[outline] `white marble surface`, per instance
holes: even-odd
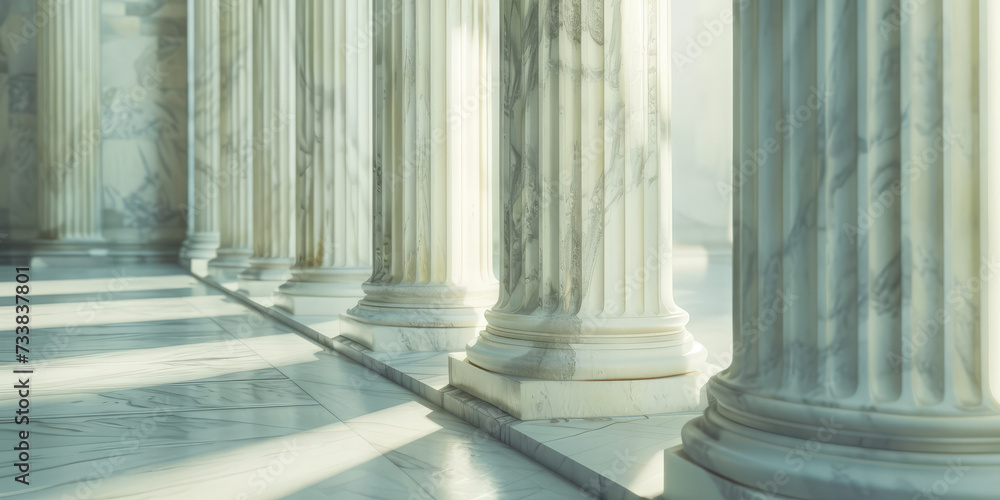
[[[95,301],[104,307],[94,321],[79,327],[81,336],[93,337],[88,346],[70,346],[47,364],[38,365],[32,381],[32,464],[30,488],[16,489],[9,468],[0,474],[0,495],[42,499],[76,495],[91,498],[469,498],[582,498],[580,488],[430,403],[337,354],[333,354],[186,275],[176,266],[125,268],[127,275],[150,279],[138,287],[149,292],[157,279],[167,286],[159,307],[172,300],[174,311],[196,311],[197,317],[141,321],[109,332],[105,324],[126,325],[115,320],[119,305],[129,306],[127,287]],[[69,296],[81,303],[98,294],[115,280],[109,267],[33,274],[33,283],[52,292],[33,296],[33,305],[42,314],[49,307],[65,307]],[[63,333],[74,319],[60,312],[63,324],[33,332],[38,340]],[[60,279],[72,284],[76,294],[60,296],[57,285]],[[0,402],[4,415],[14,402],[6,393]],[[177,280],[183,280],[191,292],[179,296]]]
[[[298,315],[338,315],[341,311],[327,303],[351,298],[355,304],[363,297],[361,284],[372,276],[372,108],[372,47],[368,40],[373,26],[369,0],[346,2],[328,2],[324,0],[302,0],[297,3],[297,111],[296,260],[291,279],[276,291],[275,303]]]
[[[994,2],[932,2],[908,14],[899,26],[899,2],[880,0],[867,2],[748,2],[736,15],[740,52],[735,61],[737,98],[735,134],[740,171],[734,179],[736,235],[734,255],[734,355],[732,365],[708,384],[717,403],[683,429],[684,455],[725,481],[705,494],[742,499],[731,485],[808,500],[851,498],[907,500],[933,495],[967,499],[995,498],[995,478],[1000,469],[1000,381],[997,377],[996,279],[1000,256],[997,234],[997,155],[990,149],[998,132],[999,107],[980,109],[1000,95],[1000,39],[991,29],[1000,19],[1000,6]]]
[[[216,256],[220,241],[219,178],[221,155],[220,117],[221,113],[220,60],[220,0],[203,0],[189,5],[192,9],[189,25],[193,27],[190,34],[193,80],[193,140],[190,146],[193,159],[189,169],[191,177],[188,201],[186,205],[188,232],[180,253],[181,261],[199,261],[202,266]]]
[[[341,335],[339,320],[326,317],[292,316],[266,299],[237,296],[264,315],[269,315],[308,337],[339,352],[367,368],[360,376],[355,375],[335,389],[334,396],[355,386],[370,386],[372,379],[386,377],[397,386],[383,386],[381,397],[393,400],[408,392],[421,396],[574,482],[586,493],[614,499],[658,498],[664,491],[664,449],[681,444],[681,427],[700,413],[690,412],[667,415],[642,415],[630,417],[571,419],[547,419],[521,422],[494,406],[449,385],[447,352],[374,351]],[[728,366],[732,356],[731,301],[717,299],[731,294],[731,259],[728,253],[683,246],[676,249],[673,264],[676,296],[683,297],[693,316],[689,328],[698,334],[712,352],[699,384]],[[250,332],[248,324],[256,321],[234,316],[243,306],[219,297],[199,301],[199,307],[221,316],[217,319],[232,331]],[[370,407],[373,402],[359,401],[359,407],[346,410],[345,415],[354,415]],[[281,327],[254,330],[264,334],[281,333]],[[270,342],[277,337],[265,337],[257,342]],[[666,485],[667,492],[675,491],[671,485]]]
[[[296,3],[277,0],[258,0],[254,2],[253,24],[254,55],[253,160],[252,178],[253,192],[253,253],[249,262],[250,266],[239,274],[239,288],[252,296],[270,296],[277,287],[291,277],[289,270],[294,261],[296,241],[295,206],[296,200],[296,85],[295,76],[296,32]]]
[[[124,253],[172,255],[184,237],[183,207],[186,202],[187,115],[186,104],[186,0],[133,1],[129,0],[98,0],[100,10],[95,25],[99,35],[99,65],[93,73],[99,79],[96,89],[100,124],[98,128],[100,182],[94,192],[101,233],[108,245]],[[9,0],[0,9],[0,53],[0,74],[7,74],[0,118],[9,128],[0,132],[0,143],[10,144],[5,155],[0,155],[0,176],[8,181],[0,195],[0,233],[10,235],[4,239],[21,244],[37,238],[39,202],[37,139],[39,110],[36,51],[38,43],[36,14],[45,19],[48,3],[31,0]],[[56,12],[67,2],[56,2]]]
[[[158,0],[151,2],[128,0],[101,0],[101,125],[103,133],[101,162],[102,180],[101,192],[103,236],[111,243],[166,246],[174,254],[185,236],[185,206],[188,202],[188,175],[187,46],[188,38],[186,0]]]
[[[35,11],[47,14],[51,20],[37,27],[38,43],[38,95],[39,211],[38,228],[40,237],[47,240],[84,240],[95,241],[101,239],[101,171],[100,166],[102,131],[101,123],[100,54],[100,6],[98,0],[86,0],[70,3],[40,0]]]
[[[219,131],[220,137],[219,198],[219,222],[220,242],[216,258],[208,263],[208,274],[221,282],[234,282],[241,271],[249,267],[249,258],[252,254],[253,208],[252,202],[253,138],[253,0],[227,0],[220,4],[220,110]]]
[[[481,368],[469,362],[463,352],[449,354],[449,379],[451,386],[491,403],[517,419],[526,420],[561,418],[588,418],[605,417],[611,412],[623,416],[697,411],[705,408],[707,399],[702,389],[706,381],[701,373],[696,372],[666,377],[618,381],[590,380],[547,380],[499,374]]]
[[[372,45],[373,144],[373,274],[362,287],[366,297],[346,314],[351,320],[343,325],[358,342],[367,342],[387,333],[389,341],[378,343],[402,349],[429,349],[461,347],[484,327],[483,311],[497,300],[497,283],[493,274],[492,211],[498,209],[493,200],[493,168],[490,146],[490,106],[492,95],[490,65],[484,63],[489,52],[489,20],[493,2],[482,0],[416,3],[402,0],[381,0],[372,3],[376,28],[369,40]],[[391,342],[392,337],[413,337],[413,342]]]
[[[692,410],[697,406],[700,374],[708,352],[685,327],[691,317],[672,297],[672,199],[670,2],[638,0],[625,2],[556,2],[509,0],[499,2],[500,83],[499,138],[500,217],[502,221],[498,301],[485,315],[488,324],[465,350],[469,366],[452,362],[452,384],[517,415],[560,417],[605,416]],[[599,399],[601,392],[617,395]],[[529,411],[537,405],[545,412]]]

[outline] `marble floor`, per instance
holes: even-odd
[[[449,385],[447,352],[375,352],[358,343],[340,336],[339,319],[329,316],[296,316],[274,306],[272,297],[251,297],[231,292],[238,304],[224,297],[207,297],[198,304],[218,317],[241,313],[245,304],[287,325],[306,336],[357,361],[380,375],[458,416],[580,486],[583,491],[608,499],[635,500],[668,497],[672,486],[665,484],[663,470],[664,450],[680,445],[681,427],[701,411],[654,415],[640,415],[599,418],[520,421],[493,406]],[[674,257],[674,294],[678,303],[690,313],[688,328],[709,351],[708,365],[703,380],[728,366],[732,356],[731,283],[732,264],[729,249],[677,246]],[[235,282],[224,288],[234,289]]]
[[[588,492],[424,399],[347,358],[328,350],[205,285],[174,265],[130,265],[83,268],[31,268],[31,362],[30,426],[13,424],[18,401],[11,390],[0,393],[0,422],[6,454],[17,430],[30,430],[30,487],[15,483],[11,466],[0,472],[0,497],[69,499],[153,498],[258,499],[297,498],[473,499],[533,499],[586,498]],[[14,383],[13,338],[6,334],[0,346],[0,373],[7,387]],[[12,303],[13,286],[0,290],[6,304]],[[1,318],[13,318],[13,307],[0,307]]]

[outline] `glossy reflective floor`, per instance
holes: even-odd
[[[544,499],[586,497],[580,488],[454,416],[346,358],[326,350],[203,285],[176,266],[143,264],[82,269],[33,268],[31,283],[31,362],[30,426],[17,426],[12,422],[18,402],[10,389],[0,393],[0,428],[6,453],[16,430],[30,430],[31,455],[30,487],[12,481],[13,469],[4,466],[0,479],[0,497],[101,499],[120,498],[255,499],[296,498],[472,499],[477,498]],[[7,387],[13,385],[13,340],[9,330],[0,344],[0,376]],[[5,304],[12,304],[13,285],[0,290]],[[13,306],[0,308],[0,317],[12,321]]]

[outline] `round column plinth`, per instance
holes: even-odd
[[[253,252],[248,248],[226,248],[218,250],[217,257],[208,262],[208,267],[209,277],[220,282],[232,282],[238,279],[239,274],[250,267],[250,258]]]
[[[291,278],[290,269],[294,259],[287,258],[268,258],[254,257],[249,259],[250,266],[238,275],[239,291],[253,297],[269,296],[283,283]]]
[[[483,313],[494,303],[497,291],[495,285],[474,289],[443,285],[382,285],[365,283],[362,287],[366,295],[357,305],[341,316],[341,334],[377,351],[461,351],[486,325]]]
[[[371,268],[293,268],[291,272],[292,278],[280,286],[275,294],[275,304],[296,315],[335,316],[356,305],[364,295],[361,284],[371,276]]]
[[[502,374],[551,380],[613,380],[655,378],[682,374],[700,370],[708,352],[683,327],[689,315],[683,312],[671,317],[641,318],[619,318],[541,317],[510,314],[490,311],[485,314],[489,324],[476,340],[467,347],[468,362],[485,369]]]
[[[979,453],[975,442],[967,442],[968,452],[932,453],[886,449],[892,442],[891,436],[870,442],[880,448],[836,444],[837,436],[847,428],[834,416],[822,416],[824,411],[816,409],[817,421],[810,438],[793,437],[762,431],[739,424],[722,415],[717,405],[713,405],[700,417],[687,424],[682,433],[685,454],[695,463],[728,481],[760,493],[759,498],[792,498],[804,500],[874,499],[883,500],[906,500],[944,498],[959,498],[965,500],[986,500],[996,498],[996,476],[1000,468],[1000,453]]]

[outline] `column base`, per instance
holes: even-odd
[[[277,289],[274,298],[274,303],[294,315],[323,316],[336,316],[355,306],[365,296],[360,285],[371,276],[371,268],[297,268],[291,270],[292,278]]]
[[[27,264],[33,267],[91,267],[98,263],[105,263],[109,265],[118,265],[132,263],[159,262],[175,262],[178,254],[177,245],[161,244],[133,244],[111,243],[102,238],[87,238],[89,239],[57,240],[34,239],[27,241],[14,241],[0,250],[0,261],[21,264]]]
[[[486,308],[472,309],[463,309],[456,312],[445,309],[396,308],[380,307],[373,307],[360,303],[340,316],[340,334],[365,346],[374,351],[387,352],[418,351],[461,351],[478,333],[485,326],[485,322],[468,326],[462,326],[461,322],[467,322],[470,316],[477,315],[481,318]],[[449,322],[449,318],[459,320],[454,322]]]
[[[240,273],[237,278],[239,292],[252,297],[270,297],[279,286],[291,278],[290,268],[294,261],[289,258],[251,258],[249,262],[251,266]]]
[[[194,274],[203,277],[208,275],[208,262],[216,257],[217,252],[220,242],[219,233],[194,233],[188,235],[182,246],[179,257],[179,264]]]
[[[970,500],[996,499],[996,478],[1000,468],[1000,453],[973,453],[979,440],[969,440],[970,453],[941,453],[892,450],[836,444],[831,442],[844,425],[834,418],[827,418],[818,410],[815,436],[809,439],[795,438],[759,430],[731,421],[719,413],[716,405],[711,405],[703,416],[689,422],[683,429],[684,452],[689,462],[705,469],[705,473],[724,479],[728,486],[716,490],[720,496],[697,496],[708,499],[758,499],[837,500],[845,498],[880,500],[915,500],[943,498]],[[683,463],[671,461],[680,472],[667,469],[667,480],[680,474],[687,479]],[[892,437],[885,437],[882,444],[891,445]],[[746,496],[754,491],[759,496]]]
[[[665,500],[688,500],[692,499],[707,500],[798,500],[791,498],[760,490],[752,489],[719,476],[701,467],[690,459],[683,451],[683,446],[678,446],[665,450],[664,463],[664,492],[661,498]]]
[[[252,251],[247,248],[220,248],[217,253],[216,257],[208,262],[208,277],[219,283],[230,283],[237,282],[240,273],[249,268],[250,264],[249,260],[252,255]]]
[[[27,260],[31,267],[91,267],[96,262],[110,262],[110,253],[107,242],[100,237],[65,240],[57,240],[37,239],[26,243],[20,248],[24,253],[13,250],[4,253],[8,255],[21,257]]]
[[[367,281],[362,286],[366,296],[357,305],[341,315],[340,326],[342,335],[362,344],[375,351],[459,351],[485,327],[484,311],[495,302],[498,288],[495,283],[476,288],[448,285],[373,284]]]
[[[707,352],[684,327],[688,314],[683,312],[671,316],[627,318],[586,318],[512,314],[491,310],[485,314],[489,324],[466,350],[470,362],[491,372],[549,380],[627,380],[660,378],[704,370]]]
[[[587,418],[642,415],[697,411],[705,408],[707,400],[704,388],[707,378],[702,372],[694,372],[667,377],[635,380],[545,380],[513,376],[488,371],[467,361],[465,353],[459,352],[449,354],[449,377],[451,385],[496,406],[520,420],[563,418]]]

